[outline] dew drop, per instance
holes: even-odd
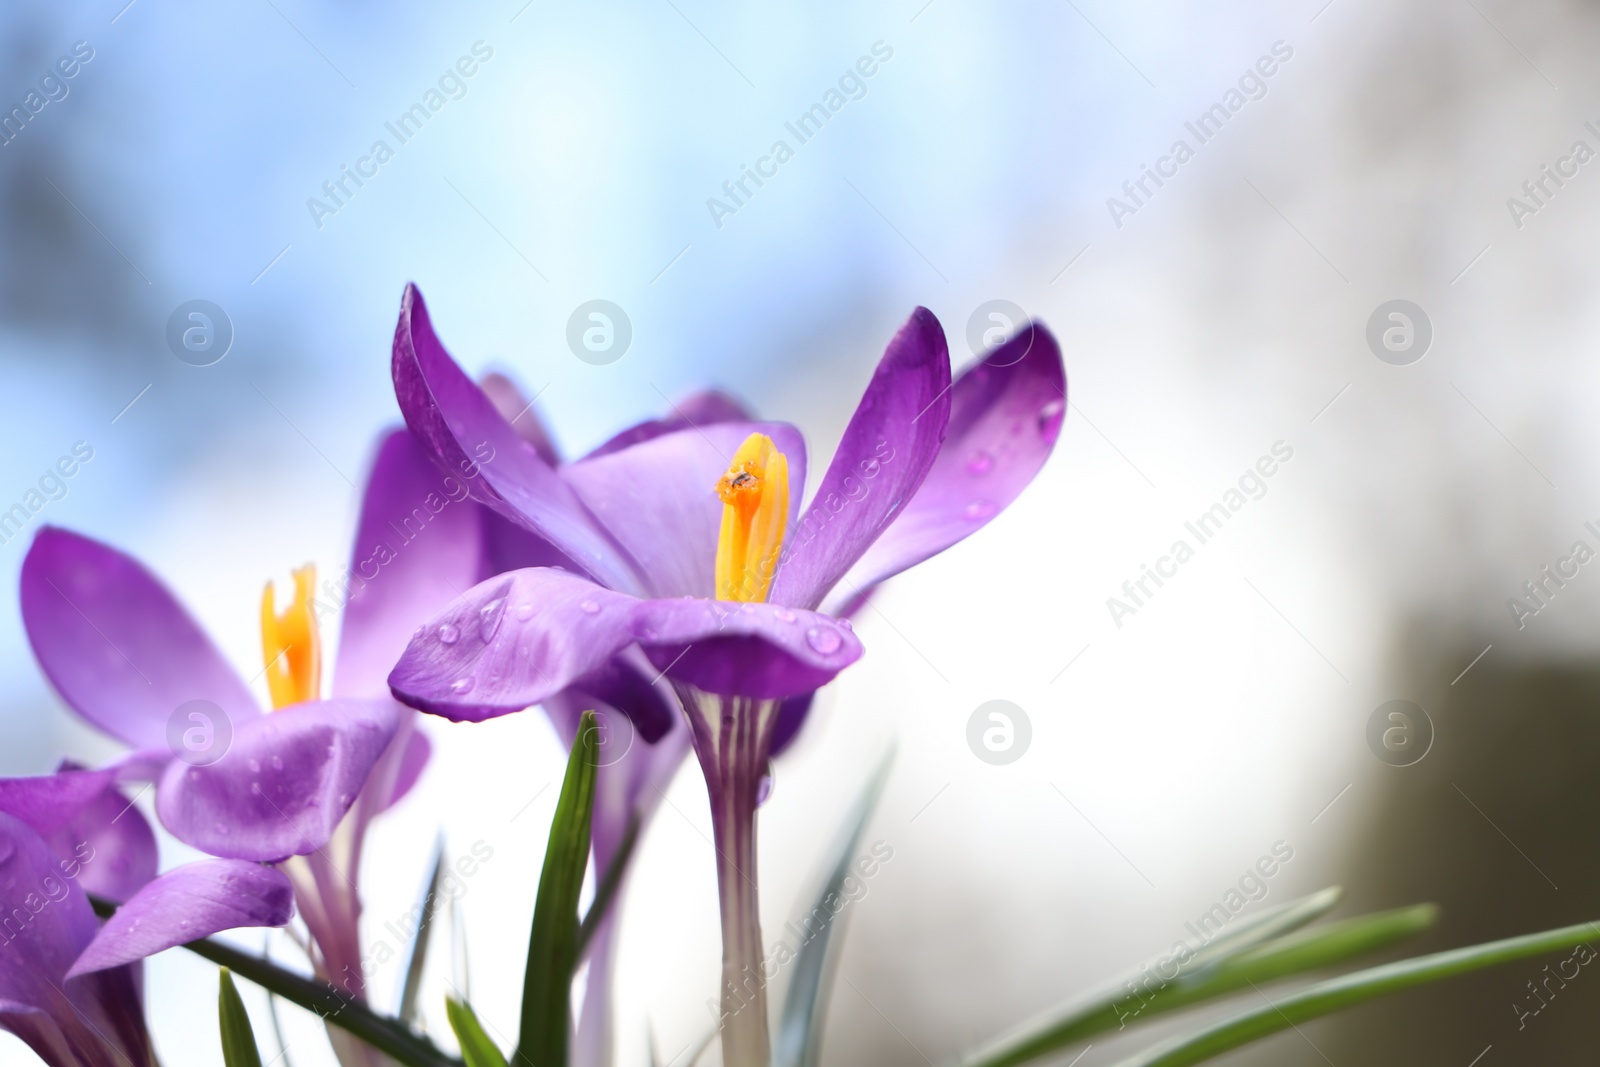
[[[448,646],[456,643],[460,635],[457,627],[449,623],[445,623],[440,625],[437,636],[440,643]]]
[[[756,801],[758,807],[764,805],[772,794],[774,786],[774,779],[770,762],[769,762],[766,772],[758,779]]]
[[[975,475],[984,475],[992,470],[995,462],[993,455],[986,451],[979,451],[970,458],[967,465],[968,471]]]
[[[247,767],[250,773],[255,774],[259,774],[261,770],[261,765],[259,761],[254,758],[249,758],[247,761]]]
[[[518,605],[515,609],[515,616],[518,621],[525,621],[531,619],[534,613],[534,608],[532,604],[526,603]]]
[[[830,627],[813,627],[807,633],[807,642],[813,650],[825,655],[831,654],[841,646],[842,639],[838,632]]]
[[[1064,401],[1057,399],[1048,402],[1040,408],[1038,415],[1038,428],[1041,436],[1053,440],[1059,429],[1059,423],[1065,407]]]
[[[849,618],[841,618],[837,621],[844,630],[853,632],[853,624]]]
[[[250,792],[255,795],[260,795],[262,791],[259,781],[253,781],[250,786]]]
[[[351,795],[347,793],[340,793],[337,800],[337,804],[342,807],[348,805],[351,801]]]
[[[503,617],[506,604],[505,597],[494,599],[479,610],[480,638],[487,643],[492,639],[500,624]]]
[[[993,502],[986,500],[979,500],[968,504],[963,510],[963,516],[968,519],[976,521],[990,518],[996,513],[997,507]]]
[[[231,832],[230,827],[224,823],[219,822],[214,825],[214,830],[218,835],[226,836]]]
[[[794,612],[787,609],[781,609],[775,613],[779,619],[786,623],[792,623],[796,621],[797,616]]]
[[[458,695],[464,695],[472,690],[474,683],[473,679],[469,677],[464,677],[456,680],[451,683],[449,688],[452,693]]]
[[[281,757],[277,755],[273,755],[270,759],[270,764],[274,770],[282,770],[284,766],[284,763]]]
[[[590,599],[586,599],[580,603],[580,607],[583,612],[587,614],[595,614],[599,612],[600,608],[599,604],[595,601]]]

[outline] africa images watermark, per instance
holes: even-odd
[[[9,944],[24,933],[33,919],[52,904],[64,901],[71,892],[67,882],[78,878],[83,867],[95,859],[96,851],[87,840],[75,844],[72,858],[57,860],[61,878],[51,875],[44,876],[36,888],[27,892],[19,906],[11,907],[8,903],[0,912],[0,943]]]
[[[1543,565],[1535,578],[1523,582],[1522,597],[1507,598],[1507,607],[1520,630],[1525,629],[1528,620],[1547,608],[1559,590],[1580,574],[1582,567],[1595,558],[1597,552],[1581,538],[1573,544],[1568,554],[1559,558],[1552,564]],[[1600,540],[1600,530],[1593,521],[1584,523],[1585,530]]]
[[[1270,454],[1263,455],[1237,479],[1237,486],[1225,490],[1220,502],[1212,505],[1195,519],[1184,523],[1185,529],[1195,538],[1196,546],[1203,545],[1218,533],[1226,522],[1251,500],[1259,500],[1267,494],[1269,478],[1294,456],[1294,450],[1287,442],[1280,440],[1271,445]],[[1179,566],[1194,558],[1197,548],[1180,537],[1170,546],[1169,553],[1158,558],[1153,569],[1147,564],[1141,564],[1141,575],[1123,582],[1122,591],[1127,600],[1114,596],[1107,598],[1106,605],[1111,618],[1118,629],[1122,628],[1125,617],[1135,614],[1164,584],[1163,580],[1175,577]]]
[[[1129,996],[1111,1004],[1119,1020],[1119,1029],[1126,1029],[1127,1021],[1141,1013],[1148,999],[1176,978],[1201,949],[1222,933],[1225,926],[1250,903],[1263,901],[1270,893],[1269,880],[1294,858],[1296,850],[1283,839],[1272,843],[1269,855],[1260,856],[1222,896],[1194,922],[1185,922],[1185,928],[1196,937],[1193,946],[1187,938],[1175,942],[1170,954],[1140,968],[1140,975],[1124,982]]]
[[[383,137],[374,141],[366,154],[356,159],[354,165],[341,164],[338,177],[323,182],[322,191],[326,199],[313,196],[307,199],[306,205],[312,221],[318,230],[323,229],[325,217],[337,214],[367,182],[378,175],[380,166],[395,158],[397,148],[406,144],[422,130],[423,126],[451,100],[461,100],[468,92],[467,80],[477,74],[481,64],[488,62],[494,55],[494,49],[481,39],[471,44],[470,55],[463,55],[440,75],[436,85],[425,90],[419,102],[414,103],[394,120],[383,124],[395,143],[393,147]]]
[[[1268,81],[1294,54],[1293,48],[1281,39],[1273,43],[1268,54],[1262,56],[1238,78],[1236,86],[1226,90],[1220,101],[1201,113],[1195,120],[1185,122],[1184,127],[1195,143],[1191,145],[1185,137],[1176,138],[1166,154],[1156,159],[1154,166],[1142,164],[1140,176],[1122,183],[1123,199],[1115,196],[1108,198],[1106,205],[1112,221],[1119,230],[1123,227],[1125,218],[1136,214],[1167,181],[1176,177],[1181,166],[1193,159],[1199,146],[1207,143],[1221,133],[1225,124],[1249,102],[1263,99],[1268,93]]]
[[[64,100],[70,92],[70,80],[79,74],[83,66],[95,57],[95,49],[85,41],[80,40],[73,44],[70,54],[61,56],[51,67],[47,68],[38,81],[37,88],[30,88],[24,96],[21,104],[0,113],[0,147],[8,146],[22,133],[24,128],[51,103]]]
[[[734,1006],[724,1013],[716,998],[708,998],[706,1005],[719,1029],[725,1026],[730,1016],[745,1009],[753,1002],[758,991],[774,979],[782,968],[796,959],[800,948],[828,929],[846,907],[863,899],[868,893],[868,883],[894,855],[893,847],[881,839],[872,844],[869,852],[856,857],[838,892],[828,891],[810,912],[800,918],[798,926],[792,921],[785,923],[785,929],[795,942],[792,948],[787,939],[779,940],[757,965],[748,966],[738,982],[726,979],[724,992],[729,995]]]
[[[1557,158],[1552,166],[1544,163],[1536,176],[1523,182],[1520,189],[1522,196],[1508,196],[1506,203],[1512,221],[1518,230],[1524,227],[1526,219],[1539,213],[1569,181],[1577,177],[1582,166],[1596,157],[1596,150],[1584,139],[1576,139],[1567,153]],[[1593,121],[1585,121],[1584,128],[1600,142],[1600,129]]]
[[[70,454],[63,455],[37,479],[37,488],[30,487],[23,494],[19,502],[0,510],[0,544],[8,543],[26,528],[34,515],[39,513],[48,503],[63,500],[69,493],[68,482],[80,472],[82,466],[94,458],[94,448],[81,439],[71,446]]]
[[[868,91],[867,79],[873,77],[894,55],[894,49],[881,39],[872,44],[869,55],[863,55],[840,75],[835,87],[831,86],[822,94],[822,98],[784,126],[798,146],[807,143],[850,101],[863,99]],[[739,176],[723,182],[722,191],[727,200],[714,197],[707,198],[706,205],[712,221],[718,229],[723,228],[723,217],[737,213],[767,181],[777,176],[780,166],[794,158],[796,149],[781,137],[770,146],[768,154],[758,157],[753,166],[741,163]]]

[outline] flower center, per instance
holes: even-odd
[[[716,487],[724,508],[715,565],[716,599],[745,602],[765,602],[779,559],[788,518],[789,498],[787,458],[765,434],[751,434],[738,449],[727,472],[721,478]]]
[[[315,586],[315,566],[309,564],[293,572],[294,592],[292,600],[282,612],[275,612],[274,584],[269,581],[264,588],[261,609],[262,641],[266,677],[274,710],[317,699],[320,694],[321,651],[319,634],[312,604]]]

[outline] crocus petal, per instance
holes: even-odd
[[[598,702],[619,710],[632,722],[645,743],[654,744],[662,738],[676,722],[679,708],[676,702],[668,698],[657,684],[662,674],[636,649],[626,650],[574,682],[566,691],[579,703],[591,706]],[[564,739],[569,746],[577,721],[574,716],[571,729],[562,731]]]
[[[815,607],[891,522],[920,487],[944,440],[950,405],[950,368],[944,333],[933,313],[919,306],[890,343],[871,380],[804,517],[787,534],[784,552],[768,598],[774,602],[807,609]]]
[[[700,392],[672,405],[673,410],[670,416],[637,424],[617,434],[585,457],[590,459],[624,449],[652,438],[685,429],[707,426],[723,422],[752,422],[752,416],[742,403],[719,391],[709,390]]]
[[[294,914],[292,885],[277,868],[240,860],[222,859],[199,862],[176,868],[157,878],[117,909],[72,966],[68,977],[88,974],[139,960],[154,954],[226,930],[244,927],[282,926]]]
[[[489,373],[481,379],[480,386],[500,414],[516,431],[520,438],[530,444],[544,461],[553,468],[561,463],[559,453],[548,430],[534,409],[532,401],[526,400],[521,391],[510,379],[497,373]]]
[[[424,301],[415,286],[406,286],[393,344],[392,368],[397,400],[408,425],[442,465],[465,483],[473,497],[550,542],[598,580],[619,588],[638,588],[638,580],[623,554],[587,514],[568,486],[499,413],[487,395],[454,362],[433,331]]]
[[[804,439],[794,427],[785,424],[738,422],[699,427],[658,436],[631,447],[569,465],[560,472],[591,511],[639,565],[651,596],[714,596],[714,572],[723,505],[715,490],[741,443],[753,433],[767,434],[788,459],[792,521],[803,493],[806,466]]]
[[[930,471],[911,501],[847,573],[825,603],[840,608],[865,589],[940,552],[984,526],[1015,499],[1040,471],[1058,439],[1066,407],[1066,382],[1060,350],[1052,334],[1040,324],[1029,324],[1017,335],[959,376],[952,388],[948,434]]]
[[[365,700],[338,698],[298,705],[236,725],[230,749],[217,761],[200,767],[177,761],[167,768],[157,789],[157,811],[165,827],[185,842],[214,856],[268,862],[310,853],[325,844],[363,786],[373,766],[394,735],[403,711],[391,699]]]
[[[63,871],[74,870],[81,886],[90,894],[114,901],[127,900],[157,875],[158,853],[153,830],[143,814],[112,782],[85,803],[70,812],[66,821],[52,832],[42,834],[64,864]],[[64,763],[56,776],[87,773],[69,763]]]
[[[770,756],[776,758],[792,745],[809,714],[815,695],[814,691],[784,700],[779,707],[773,729]]]
[[[384,810],[395,805],[408,794],[416,784],[431,758],[432,746],[427,736],[419,729],[413,729],[405,739],[405,746],[388,800],[380,810]]]
[[[345,606],[333,686],[333,695],[370,698],[387,697],[386,676],[416,627],[477,580],[480,570],[482,509],[468,498],[463,480],[443,473],[417,439],[407,430],[396,430],[381,440],[365,492],[352,558],[349,597]]]
[[[21,569],[21,607],[25,628],[43,670],[68,704],[89,722],[135,748],[167,746],[169,721],[179,706],[196,699],[213,702],[236,723],[261,713],[245,685],[186,611],[154,576],[133,558],[99,542],[54,526],[39,531]]]
[[[478,721],[538,704],[593,671],[627,646],[638,643],[662,673],[711,691],[778,700],[820,686],[862,655],[856,635],[826,617],[766,603],[739,604],[695,599],[642,600],[599,587],[573,574],[532,568],[489,579],[462,596],[414,638],[389,679],[395,695],[407,704],[454,720]]]
[[[0,901],[4,901],[14,927],[20,924],[11,911],[21,909],[20,931],[5,929],[5,951],[0,953],[0,999],[42,1009],[52,1016],[60,1014],[52,1009],[60,994],[59,983],[78,954],[91,942],[98,924],[82,888],[73,879],[63,878],[58,858],[39,835],[19,819],[0,812]]]

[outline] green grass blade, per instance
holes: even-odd
[[[417,929],[413,937],[399,1004],[398,1018],[407,1023],[413,1023],[417,1017],[417,1003],[421,981],[431,936],[434,915],[438,907],[439,895],[445,868],[445,854],[444,841],[442,835],[436,847],[435,861],[428,886],[420,903],[420,917]]]
[[[470,1005],[453,997],[447,996],[446,1001],[447,1016],[461,1049],[467,1067],[507,1067],[507,1061],[499,1049],[487,1035]]]
[[[593,899],[579,926],[576,947],[576,960],[582,960],[585,956],[590,942],[614,901],[631,858],[638,838],[640,827],[638,816],[636,811],[630,818],[612,861],[597,884]]]
[[[263,1067],[248,1015],[227,968],[220,970],[219,1001],[219,1023],[224,1067]]]
[[[833,853],[828,875],[810,915],[820,911],[828,917],[817,932],[800,945],[773,1048],[773,1067],[816,1067],[827,994],[827,961],[835,923],[827,901],[830,896],[840,897],[862,834],[881,795],[893,758],[893,749],[883,756],[846,819]]]
[[[1020,1027],[1011,1035],[1001,1038],[964,1061],[967,1067],[1012,1067],[1051,1054],[1101,1032],[1123,1028],[1126,1011],[1117,1007],[1134,995],[1130,991],[1159,965],[1154,959],[1069,1004]],[[1300,928],[1329,912],[1342,897],[1342,889],[1335,886],[1260,912],[1235,924],[1196,952],[1180,972],[1180,979],[1197,979],[1232,958]],[[1140,1014],[1142,1020],[1159,1013],[1148,1003]]]
[[[572,978],[577,959],[578,901],[589,857],[590,829],[597,769],[598,737],[594,712],[584,711],[569,757],[549,837],[534,910],[527,955],[516,1060],[532,1067],[566,1067],[571,1014],[570,1002]]]
[[[1287,1028],[1374,999],[1425,984],[1600,939],[1600,926],[1592,922],[1399,961],[1338,977],[1286,995],[1255,1009],[1212,1025],[1196,1033],[1166,1041],[1122,1061],[1116,1067],[1180,1067],[1201,1062]]]

